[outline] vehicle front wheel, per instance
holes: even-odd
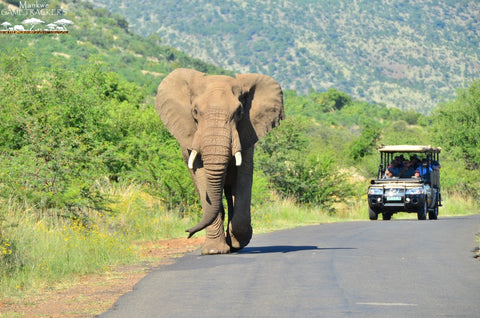
[[[418,220],[426,220],[427,212],[427,202],[426,198],[425,198],[423,206],[419,208],[417,212],[417,216]]]
[[[382,215],[382,219],[385,220],[391,220],[392,214],[392,213],[387,212],[383,212]]]
[[[372,220],[376,220],[378,219],[378,215],[374,210],[369,207],[369,219]]]

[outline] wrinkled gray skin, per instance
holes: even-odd
[[[195,187],[200,197],[204,216],[197,225],[187,230],[189,237],[206,228],[206,240],[201,250],[202,254],[222,254],[241,249],[247,245],[252,237],[251,216],[250,211],[254,145],[259,138],[279,124],[280,120],[284,118],[282,90],[277,82],[268,76],[257,74],[236,75],[236,78],[220,75],[208,75],[191,69],[176,69],[165,78],[159,86],[155,103],[155,107],[164,124],[180,144],[185,162],[189,168]],[[226,236],[224,226],[225,212],[222,201],[222,191],[224,191],[228,207],[228,226]]]

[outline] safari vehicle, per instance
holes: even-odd
[[[439,156],[441,149],[429,146],[413,145],[394,145],[390,146],[383,146],[377,149],[380,154],[380,164],[378,170],[378,174],[376,179],[372,179],[368,191],[369,216],[370,220],[377,220],[380,213],[382,216],[383,220],[390,220],[394,213],[401,212],[417,213],[418,220],[425,220],[428,214],[428,219],[437,219],[438,215],[438,209],[441,204],[440,179],[440,171]],[[410,173],[403,173],[408,169]],[[404,160],[398,167],[397,165],[403,160]]]

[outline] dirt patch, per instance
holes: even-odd
[[[81,276],[75,282],[67,287],[58,286],[44,289],[33,295],[20,300],[12,300],[0,301],[0,316],[7,317],[92,317],[108,310],[120,296],[132,290],[135,284],[144,277],[155,267],[174,263],[176,258],[198,249],[204,241],[205,237],[187,239],[185,238],[145,243],[141,244],[143,255],[143,260],[141,264],[118,267],[102,274]]]

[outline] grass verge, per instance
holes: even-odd
[[[138,263],[141,258],[143,243],[186,236],[184,230],[198,221],[198,211],[180,213],[166,210],[162,201],[144,192],[138,186],[124,186],[105,189],[114,200],[110,207],[111,212],[102,215],[89,210],[90,223],[86,224],[66,219],[33,213],[31,208],[11,203],[5,202],[0,227],[0,298],[11,297],[21,297],[28,293],[55,283],[67,283],[75,276],[107,271],[113,266]],[[256,234],[313,224],[355,220],[368,220],[368,210],[366,196],[337,205],[335,214],[327,212],[318,207],[297,205],[292,200],[281,200],[252,207],[252,224]],[[439,217],[462,215],[478,213],[478,207],[474,200],[457,195],[448,195],[443,202]],[[415,214],[399,213],[393,218],[416,218]]]
[[[42,288],[56,282],[69,282],[73,276],[102,272],[114,265],[128,264],[137,262],[141,253],[141,242],[166,239],[184,236],[184,229],[197,221],[196,217],[183,214],[182,218],[176,213],[165,209],[161,201],[143,192],[139,187],[127,186],[106,189],[113,200],[108,213],[100,214],[94,211],[85,211],[88,222],[34,212],[32,207],[1,201],[3,208],[0,212],[0,298],[21,296],[26,292]]]

